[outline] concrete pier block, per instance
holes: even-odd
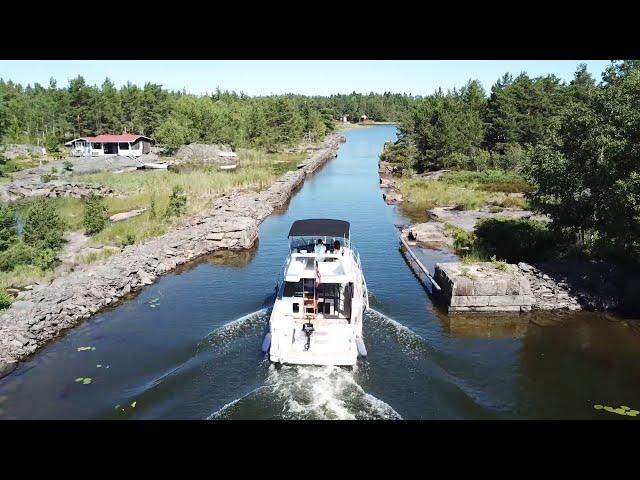
[[[517,266],[502,263],[484,262],[466,265],[460,262],[436,263],[434,278],[441,287],[438,297],[448,308],[448,313],[467,312],[529,312],[533,303],[533,296],[529,282],[520,272]]]

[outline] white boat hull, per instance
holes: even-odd
[[[353,250],[348,238],[348,222],[323,219],[308,219],[294,222],[289,236],[312,237],[312,243],[305,237],[290,247],[290,254],[285,263],[269,323],[269,332],[263,343],[263,352],[268,344],[269,358],[273,363],[330,366],[355,366],[359,356],[367,356],[362,337],[363,314],[368,307],[368,293],[358,254]],[[319,240],[313,240],[313,236],[321,236],[323,227],[333,235],[340,235],[342,243],[334,237],[329,239],[330,250]]]
[[[326,366],[354,366],[357,362],[359,354],[356,339],[356,333],[352,325],[317,327],[309,339],[309,345],[307,349],[307,337],[300,323],[280,330],[271,331],[271,342],[269,356],[271,362],[285,364],[313,365]]]
[[[144,163],[141,167],[141,168],[148,169],[168,169],[169,164],[165,163]]]

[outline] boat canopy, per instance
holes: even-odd
[[[307,219],[303,220],[298,220],[293,223],[289,232],[288,237],[297,236],[320,236],[349,238],[350,225],[349,222],[341,220],[325,219]]]

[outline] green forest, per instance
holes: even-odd
[[[242,93],[217,91],[213,94],[200,96],[163,89],[160,84],[146,83],[142,88],[130,83],[118,88],[107,78],[100,87],[88,85],[82,75],[70,80],[67,87],[58,87],[53,79],[47,88],[39,84],[24,86],[0,79],[0,137],[4,143],[29,143],[43,145],[56,145],[80,136],[125,132],[145,135],[170,148],[190,143],[225,143],[237,147],[261,148],[273,152],[284,146],[297,145],[309,131],[317,141],[334,128],[334,121],[345,115],[355,119],[365,114],[374,121],[396,121],[410,106],[414,99],[407,95],[386,93],[365,95],[356,93],[326,97],[309,97],[291,94],[256,97],[250,97]]]
[[[571,82],[565,83],[553,75],[531,78],[523,73],[515,77],[508,74],[497,80],[487,95],[478,81],[470,81],[461,89],[417,99],[401,118],[399,140],[384,152],[383,159],[402,164],[407,174],[440,169],[469,170],[494,174],[501,171],[522,176],[532,186],[525,196],[534,210],[549,215],[553,220],[551,227],[558,239],[576,243],[601,255],[640,259],[640,61],[611,62],[599,82],[580,64]]]
[[[382,159],[401,164],[408,175],[442,168],[490,173],[505,172],[528,182],[526,194],[530,207],[553,218],[553,231],[605,252],[640,258],[640,61],[612,62],[598,81],[580,64],[572,80],[566,83],[553,75],[530,78],[525,72],[515,76],[505,73],[486,93],[479,81],[471,80],[461,88],[426,96],[386,93],[333,95],[328,97],[290,94],[254,97],[242,93],[219,91],[205,96],[163,89],[161,85],[148,83],[141,87],[130,84],[118,88],[107,78],[101,86],[88,85],[80,75],[59,88],[53,79],[47,87],[38,84],[23,86],[0,79],[0,138],[3,143],[29,143],[54,146],[77,136],[129,132],[151,136],[160,144],[173,149],[188,143],[225,143],[235,147],[277,152],[285,147],[297,145],[310,131],[317,142],[335,128],[335,121],[347,114],[352,120],[366,114],[373,121],[394,121],[399,123],[399,140],[384,152]]]

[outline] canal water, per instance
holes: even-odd
[[[396,207],[384,204],[378,184],[377,161],[385,141],[396,139],[395,127],[386,125],[347,131],[338,156],[306,182],[283,213],[270,215],[261,226],[258,246],[247,252],[211,255],[161,279],[118,307],[99,314],[55,341],[0,382],[0,418],[39,419],[438,419],[627,418],[593,408],[594,404],[640,408],[640,335],[619,319],[597,314],[535,314],[512,317],[450,318],[438,310],[399,252],[397,224],[407,221]],[[353,369],[286,366],[276,371],[259,350],[268,322],[268,301],[288,251],[286,234],[293,220],[318,217],[350,220],[353,242],[359,251],[370,292],[372,311],[365,316],[364,337],[369,356]],[[421,252],[426,266],[455,258],[449,253],[431,250]]]

